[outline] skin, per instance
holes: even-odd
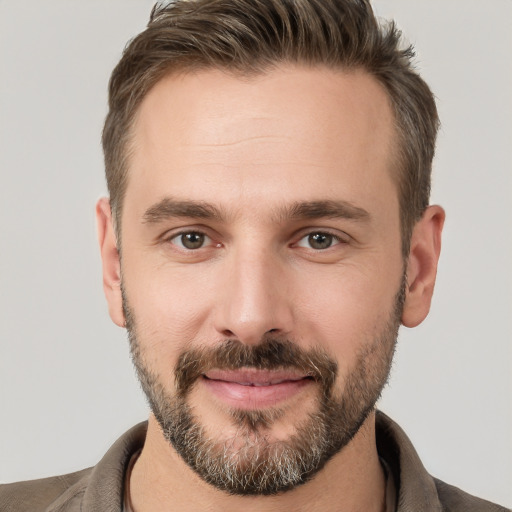
[[[361,71],[347,73],[320,68],[280,67],[252,79],[241,79],[216,70],[169,76],[160,81],[145,97],[136,119],[127,190],[122,213],[122,273],[124,290],[137,317],[138,336],[145,361],[168,391],[173,391],[172,369],[182,349],[210,345],[232,338],[256,345],[267,331],[290,339],[305,348],[320,347],[336,360],[340,369],[335,389],[342,394],[344,377],[354,369],[357,353],[381,332],[392,313],[404,270],[401,248],[397,189],[392,175],[394,142],[393,117],[386,93],[372,77]],[[372,412],[350,444],[332,458],[310,483],[273,497],[232,497],[203,482],[180,458],[164,438],[154,417],[150,416],[146,444],[131,476],[131,497],[135,511],[208,510],[381,511],[384,497],[384,479],[375,446],[374,416]],[[427,316],[434,286],[444,213],[440,207],[430,206],[413,231],[410,255],[406,265],[408,279],[402,323],[411,328]],[[121,294],[121,265],[107,198],[97,204],[99,239],[103,263],[104,287],[113,322],[125,326]],[[200,420],[211,432],[232,435],[234,427],[226,411],[226,397],[199,382],[189,398]],[[271,439],[285,439],[293,432],[295,424],[316,405],[317,391],[314,382],[278,399],[287,412],[269,428]],[[308,218],[288,215],[291,205],[314,201],[333,201],[351,211],[349,215]],[[210,203],[221,215],[210,218],[162,213],[162,200]],[[185,250],[178,233],[200,231],[207,235],[206,244],[197,250]],[[334,235],[333,244],[325,249],[313,249],[307,235],[320,232]],[[258,394],[241,399],[241,408],[257,407]]]

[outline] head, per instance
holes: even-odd
[[[314,0],[204,1],[187,0],[154,10],[148,29],[131,42],[111,77],[110,108],[103,134],[110,199],[98,205],[105,288],[113,321],[128,328],[133,358],[160,432],[190,468],[219,489],[238,494],[271,494],[292,489],[314,477],[350,443],[370,439],[369,419],[388,376],[400,322],[416,326],[427,314],[434,283],[443,213],[427,204],[437,118],[431,92],[410,67],[410,50],[398,50],[399,36],[393,25],[380,29],[367,2]]]
[[[201,0],[177,0],[161,6],[155,4],[147,29],[132,40],[126,48],[122,58],[112,74],[109,86],[109,109],[103,133],[103,142],[106,174],[111,206],[116,226],[120,227],[122,206],[128,180],[128,164],[132,140],[132,130],[140,103],[155,84],[168,74],[204,69],[218,69],[242,76],[261,74],[280,64],[296,64],[310,66],[323,66],[335,70],[363,70],[376,79],[385,90],[393,110],[395,135],[393,175],[399,194],[403,256],[408,257],[411,231],[429,203],[432,164],[439,122],[434,97],[428,86],[412,67],[413,49],[402,45],[400,32],[393,23],[379,24],[367,0],[232,0],[221,1]]]

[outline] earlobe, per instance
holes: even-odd
[[[420,324],[426,317],[429,311],[436,278],[438,261],[441,247],[441,235],[446,213],[440,206],[429,206],[414,228],[411,238],[410,250],[407,268],[407,284],[406,297],[402,317],[402,324],[408,327],[414,327]]]
[[[114,323],[121,327],[125,327],[125,321],[122,304],[120,260],[109,200],[106,198],[102,198],[97,202],[96,209],[96,214],[98,238],[102,262],[103,282],[103,286],[109,309],[110,316]]]

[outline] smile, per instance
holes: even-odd
[[[227,405],[240,409],[251,410],[269,408],[292,398],[308,386],[315,382],[312,377],[289,370],[272,371],[251,369],[243,369],[239,370],[212,370],[203,375],[202,383],[214,397]]]

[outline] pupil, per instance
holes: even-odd
[[[309,242],[311,247],[315,249],[326,249],[332,245],[332,239],[333,239],[332,235],[321,233],[317,233],[309,235]]]
[[[182,235],[182,242],[183,246],[189,249],[195,249],[199,248],[203,245],[204,241],[204,235],[200,233],[187,233]]]

